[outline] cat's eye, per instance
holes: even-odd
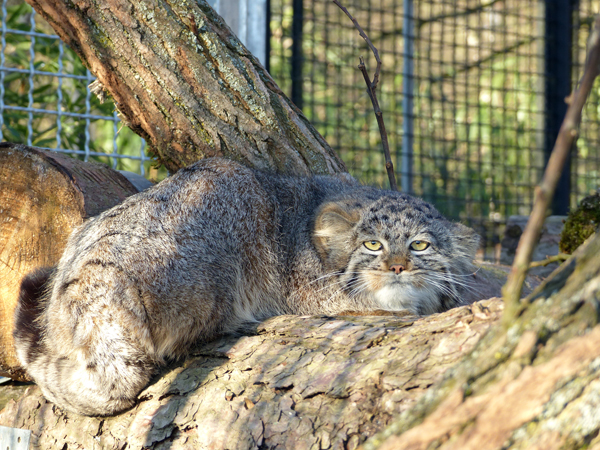
[[[430,243],[425,241],[418,240],[414,240],[410,245],[411,250],[419,251],[423,251],[429,247]]]
[[[382,249],[383,247],[382,243],[378,241],[374,240],[370,241],[366,241],[363,243],[366,248],[371,251],[378,251]]]

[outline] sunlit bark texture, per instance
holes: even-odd
[[[367,437],[384,428],[401,412],[409,409],[445,371],[474,346],[491,324],[499,320],[501,304],[498,300],[491,300],[422,320],[405,317],[309,317],[283,316],[270,319],[242,337],[227,337],[200,347],[193,358],[168,370],[140,395],[143,400],[135,408],[116,417],[106,419],[82,417],[64,413],[45,401],[37,387],[31,387],[19,401],[11,401],[0,414],[0,425],[34,430],[33,449],[84,448],[132,449],[151,448],[237,449],[256,448],[306,449],[313,448],[354,448]]]

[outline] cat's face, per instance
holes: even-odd
[[[396,193],[373,190],[366,198],[352,199],[341,199],[322,206],[315,223],[314,242],[328,271],[337,272],[347,294],[352,297],[370,297],[381,310],[407,310],[415,314],[429,314],[445,310],[461,303],[463,286],[472,270],[472,261],[480,239],[470,228],[447,221],[430,205],[419,199]]]

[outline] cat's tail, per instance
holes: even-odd
[[[52,269],[40,269],[26,276],[22,282],[19,301],[15,311],[15,318],[13,334],[17,356],[25,370],[41,389],[45,397],[60,407],[79,414],[93,416],[112,415],[127,409],[134,405],[138,394],[148,383],[154,372],[154,365],[142,358],[135,361],[124,361],[115,351],[113,364],[96,364],[81,354],[75,353],[67,355],[54,350],[46,340],[44,315],[46,307],[46,297],[52,281]]]
[[[40,316],[44,309],[42,300],[52,274],[53,268],[42,268],[34,271],[25,276],[21,283],[19,299],[15,310],[13,336],[18,356],[21,364],[25,367],[40,357],[43,352],[41,344],[42,326],[40,320]]]

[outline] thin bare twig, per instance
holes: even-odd
[[[556,262],[563,262],[567,260],[572,255],[561,253],[556,255],[551,256],[547,256],[545,260],[531,262],[529,266],[529,269],[540,267],[543,267]]]
[[[332,0],[351,20],[361,36],[369,46],[375,57],[377,64],[373,80],[370,79],[363,58],[359,58],[360,62],[358,66],[362,73],[368,88],[367,91],[371,100],[376,117],[381,137],[386,163],[385,165],[389,180],[391,189],[397,191],[398,189],[396,182],[393,163],[392,164],[387,134],[383,119],[383,115],[375,92],[379,81],[381,62],[378,51],[372,43],[362,28],[345,7],[340,4],[338,0]]]
[[[542,182],[535,190],[535,201],[531,215],[517,247],[516,254],[507,282],[503,289],[503,296],[505,303],[504,323],[508,326],[524,306],[519,302],[523,285],[535,245],[539,238],[540,233],[546,214],[572,145],[578,134],[578,127],[581,120],[582,111],[595,79],[600,73],[600,16],[597,16],[588,41],[588,53],[584,73],[579,86],[571,95],[569,105],[554,147],[545,170]]]

